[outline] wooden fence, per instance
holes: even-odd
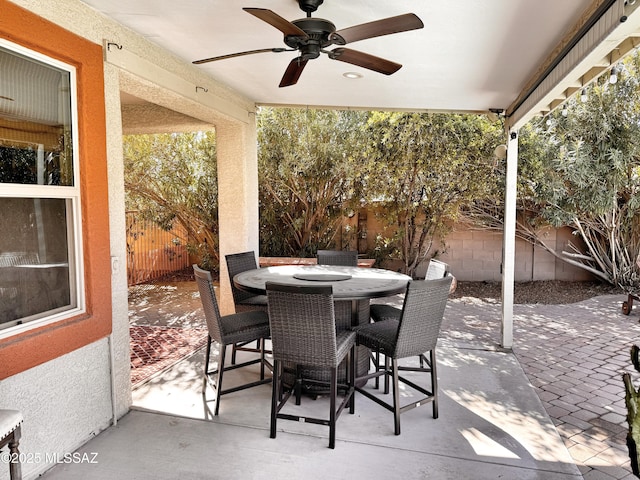
[[[127,241],[127,268],[128,284],[133,285],[148,282],[173,272],[182,270],[189,267],[189,256],[186,246],[188,241],[186,232],[183,227],[176,225],[171,231],[165,231],[152,222],[145,221],[137,218],[137,212],[130,211],[126,213]]]

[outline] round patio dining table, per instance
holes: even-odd
[[[236,287],[247,292],[260,295],[266,294],[266,283],[271,282],[299,286],[309,286],[332,285],[335,304],[336,330],[346,329],[370,322],[369,299],[390,296],[405,292],[411,277],[385,269],[326,265],[286,265],[249,270],[236,275],[233,280]],[[366,347],[358,346],[358,356],[357,375],[361,376],[367,373],[369,368],[369,351]],[[324,381],[328,379],[328,371],[305,370],[305,374],[315,379]],[[346,380],[346,366],[339,370],[339,382]],[[310,388],[309,393],[320,393]]]
[[[333,286],[333,295],[335,300],[343,301],[348,300],[367,300],[374,298],[389,296],[404,292],[411,277],[385,269],[354,267],[326,265],[285,265],[249,270],[236,275],[233,280],[236,287],[247,292],[262,295],[266,294],[266,282],[273,282],[296,286],[329,285]]]

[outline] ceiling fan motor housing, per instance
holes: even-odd
[[[304,31],[308,35],[305,37],[290,35],[285,36],[284,41],[289,47],[300,50],[302,59],[307,60],[319,57],[322,49],[331,45],[334,42],[329,38],[336,30],[335,24],[325,19],[308,17],[291,22]]]

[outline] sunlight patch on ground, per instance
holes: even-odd
[[[485,395],[477,394],[471,391],[458,391],[448,390],[443,392],[460,405],[471,411],[490,425],[499,429],[500,433],[494,431],[493,438],[503,438],[501,445],[506,451],[515,452],[523,449],[536,460],[558,462],[559,451],[566,450],[559,438],[557,444],[549,443],[549,439],[558,436],[553,425],[547,418],[540,418],[539,413],[520,410],[511,403],[508,395],[504,396],[497,395],[496,398],[489,398]],[[483,434],[491,438],[493,428],[488,428]]]
[[[475,428],[471,428],[469,429],[461,430],[461,434],[469,443],[477,455],[482,456],[498,457],[503,458],[519,459],[520,457]]]

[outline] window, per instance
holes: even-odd
[[[0,338],[20,332],[30,327],[68,317],[85,309],[80,281],[83,277],[81,261],[80,194],[78,171],[76,131],[75,68],[5,41],[0,40],[0,155],[0,302]]]

